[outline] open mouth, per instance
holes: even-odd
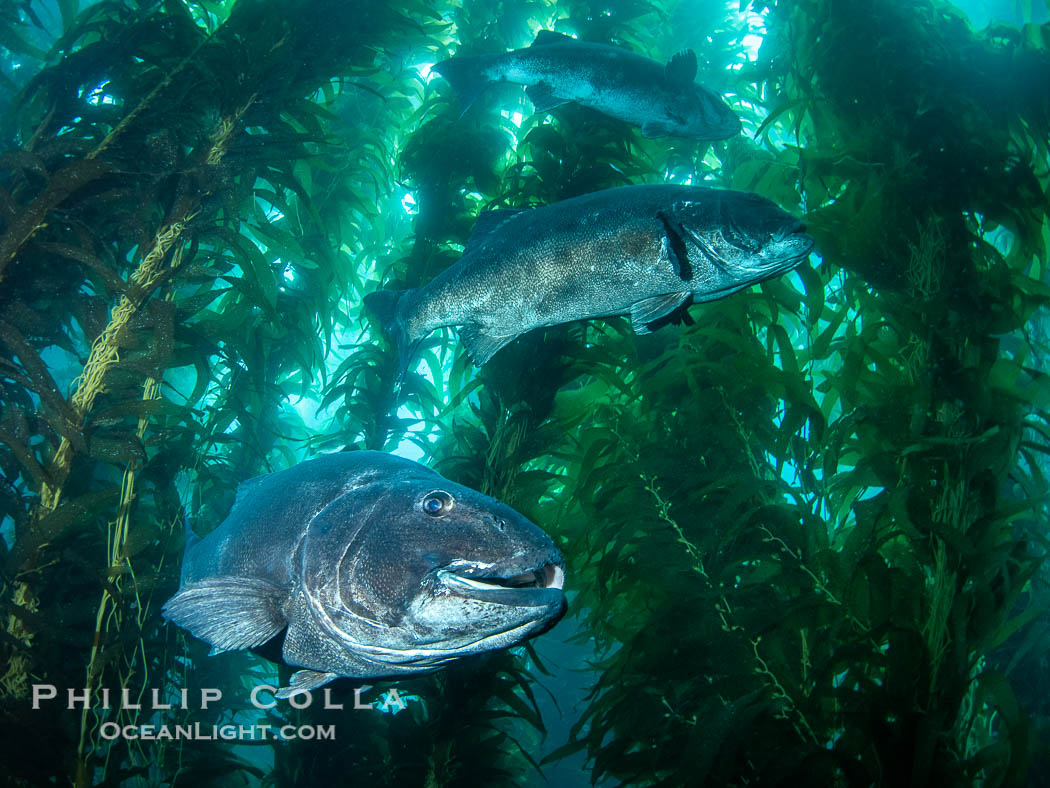
[[[524,589],[535,588],[540,589],[549,588],[562,589],[564,585],[564,570],[560,565],[548,564],[540,568],[506,577],[495,575],[473,575],[457,570],[442,570],[444,578],[476,589]]]
[[[540,559],[531,561],[521,559],[503,564],[483,565],[464,561],[456,562],[437,570],[437,576],[444,585],[455,592],[469,596],[499,602],[526,604],[525,597],[545,591],[560,591],[564,588],[565,574],[563,563],[551,556],[544,556]],[[538,596],[547,598],[548,594],[539,593]]]

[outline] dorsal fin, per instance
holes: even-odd
[[[570,43],[577,41],[571,36],[550,30],[539,30],[531,46],[542,46],[546,45]]]
[[[510,219],[524,211],[521,209],[498,209],[483,212],[478,216],[463,253],[465,253],[494,233]]]
[[[683,50],[672,57],[665,67],[665,79],[668,84],[675,87],[686,87],[694,82],[698,67],[696,56],[694,50]]]

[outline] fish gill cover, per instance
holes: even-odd
[[[1046,785],[1048,770],[1046,513],[1050,393],[1047,316],[1050,27],[1029,22],[974,30],[953,6],[939,1],[676,2],[672,0],[160,1],[19,0],[0,5],[0,501],[3,508],[0,763],[10,785],[471,784],[569,784]],[[509,505],[551,534],[566,560],[571,615],[533,645],[474,658],[427,678],[381,683],[360,693],[378,708],[355,711],[352,682],[332,685],[344,711],[249,703],[251,687],[287,680],[290,669],[251,655],[206,656],[208,646],[163,621],[159,606],[177,590],[184,516],[203,534],[225,519],[240,481],[346,447],[400,452]],[[482,210],[531,208],[611,187],[662,182],[754,191],[804,220],[820,254],[791,274],[689,311],[690,320],[637,337],[623,316],[530,331],[476,370],[449,328],[426,337],[399,392],[397,352],[361,304],[367,292],[421,287],[458,260]],[[544,29],[625,48],[662,63],[687,47],[697,54],[699,83],[725,97],[745,132],[725,141],[643,136],[637,128],[572,103],[539,113],[517,85],[492,87],[467,110],[432,66],[449,58],[525,48]],[[191,724],[335,725],[334,740],[153,739],[110,733]],[[66,690],[112,700],[68,709]],[[222,690],[222,703],[199,703],[202,688]]]

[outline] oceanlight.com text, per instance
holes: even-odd
[[[335,740],[335,725],[288,725],[278,726],[266,724],[240,725],[229,724],[221,725],[203,725],[199,723],[183,725],[120,725],[114,722],[102,723],[99,731],[102,738],[108,740],[120,738],[127,740],[230,740],[249,741],[272,740]]]

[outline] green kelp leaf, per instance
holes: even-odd
[[[114,465],[123,466],[140,463],[145,460],[145,452],[140,441],[136,436],[126,435],[128,436],[101,437],[91,436],[88,440],[88,454],[91,458]]]
[[[197,314],[208,307],[215,299],[229,292],[231,288],[227,287],[214,287],[191,296],[181,297],[176,300],[176,309],[180,318],[184,320]]]
[[[277,296],[277,286],[269,262],[262,254],[254,242],[238,233],[221,228],[217,228],[213,231],[223,239],[241,267],[242,276],[223,275],[219,277],[250,298],[257,306],[265,308],[272,313],[276,304]]]
[[[0,24],[0,46],[14,54],[26,56],[38,61],[46,61],[47,53],[41,50],[24,37],[12,26]]]
[[[159,540],[163,539],[167,529],[156,521],[137,519],[134,519],[126,537],[123,549],[123,555],[127,557],[132,558],[155,545]]]
[[[32,524],[31,529],[22,533],[8,556],[7,569],[13,576],[21,569],[31,568],[27,565],[35,560],[36,554],[42,547],[67,535],[74,527],[99,518],[110,517],[112,506],[119,500],[120,490],[119,486],[110,486],[98,491],[71,498],[63,498],[57,509],[43,516]]]
[[[1008,763],[1000,785],[1021,787],[1025,785],[1032,753],[1032,734],[1027,716],[1021,708],[1013,689],[1007,678],[997,671],[985,670],[976,677],[979,696],[986,703],[997,710],[1006,726],[1009,744]]]
[[[767,134],[770,126],[780,118],[780,116],[804,104],[807,99],[796,99],[783,102],[769,112],[754,134],[756,139]]]
[[[68,32],[72,27],[75,19],[79,10],[79,0],[58,0],[58,4],[62,22],[62,29],[63,33]]]
[[[778,352],[779,366],[786,372],[785,378],[793,380],[799,376],[799,366],[795,353],[795,349],[783,326],[775,323],[767,327],[767,344],[769,348],[770,356],[774,356],[772,348],[775,342]],[[815,401],[812,406],[817,410]]]
[[[36,247],[46,252],[79,262],[97,275],[99,280],[104,284],[110,296],[122,294],[127,290],[127,284],[115,270],[96,255],[85,249],[68,244],[45,242],[37,242]]]
[[[33,451],[15,436],[4,429],[0,428],[0,444],[6,445],[19,463],[28,473],[33,480],[36,490],[40,489],[48,480],[48,476],[42,465],[37,460]]]
[[[0,266],[5,266],[14,256],[25,241],[33,235],[35,229],[46,222],[46,217],[60,204],[71,195],[88,184],[101,178],[111,172],[112,164],[95,159],[90,161],[83,160],[70,163],[53,173],[49,179],[47,188],[33,199],[32,203],[24,210],[19,212],[0,237]]]
[[[988,643],[987,648],[990,651],[997,648],[1016,633],[1026,628],[1035,621],[1045,617],[1050,611],[1050,607],[1040,607],[1031,608],[1020,614],[1004,622]]]
[[[541,765],[547,765],[563,759],[582,751],[589,746],[586,738],[581,739],[570,736],[569,741],[554,750],[543,758],[540,762]]]
[[[285,194],[272,189],[262,188],[255,188],[254,193],[256,205],[257,226],[252,229],[258,232],[262,228],[268,227],[271,223],[270,214],[274,210],[282,214],[284,219],[295,214]],[[282,217],[272,219],[273,223],[281,221]],[[270,206],[271,210],[266,210],[265,205]]]
[[[525,686],[523,682],[516,682],[512,684],[508,682],[501,682],[495,693],[495,697],[508,706],[514,712],[517,717],[526,721],[541,733],[546,733],[540,713],[531,692],[527,692],[528,702],[517,693],[518,689]]]
[[[806,315],[811,329],[816,327],[818,320],[823,317],[826,305],[825,294],[825,283],[822,273],[806,262],[793,270],[803,282],[804,292],[804,299],[806,306]]]
[[[17,356],[26,373],[25,383],[27,387],[38,395],[48,408],[40,412],[55,432],[65,437],[78,449],[83,446],[83,437],[77,425],[80,421],[58,389],[47,367],[36,350],[28,343],[17,327],[0,318],[0,339],[11,353]]]
[[[520,140],[519,145],[527,145],[532,147],[543,155],[559,158],[564,155],[566,145],[562,135],[552,124],[540,124],[535,126]]]

